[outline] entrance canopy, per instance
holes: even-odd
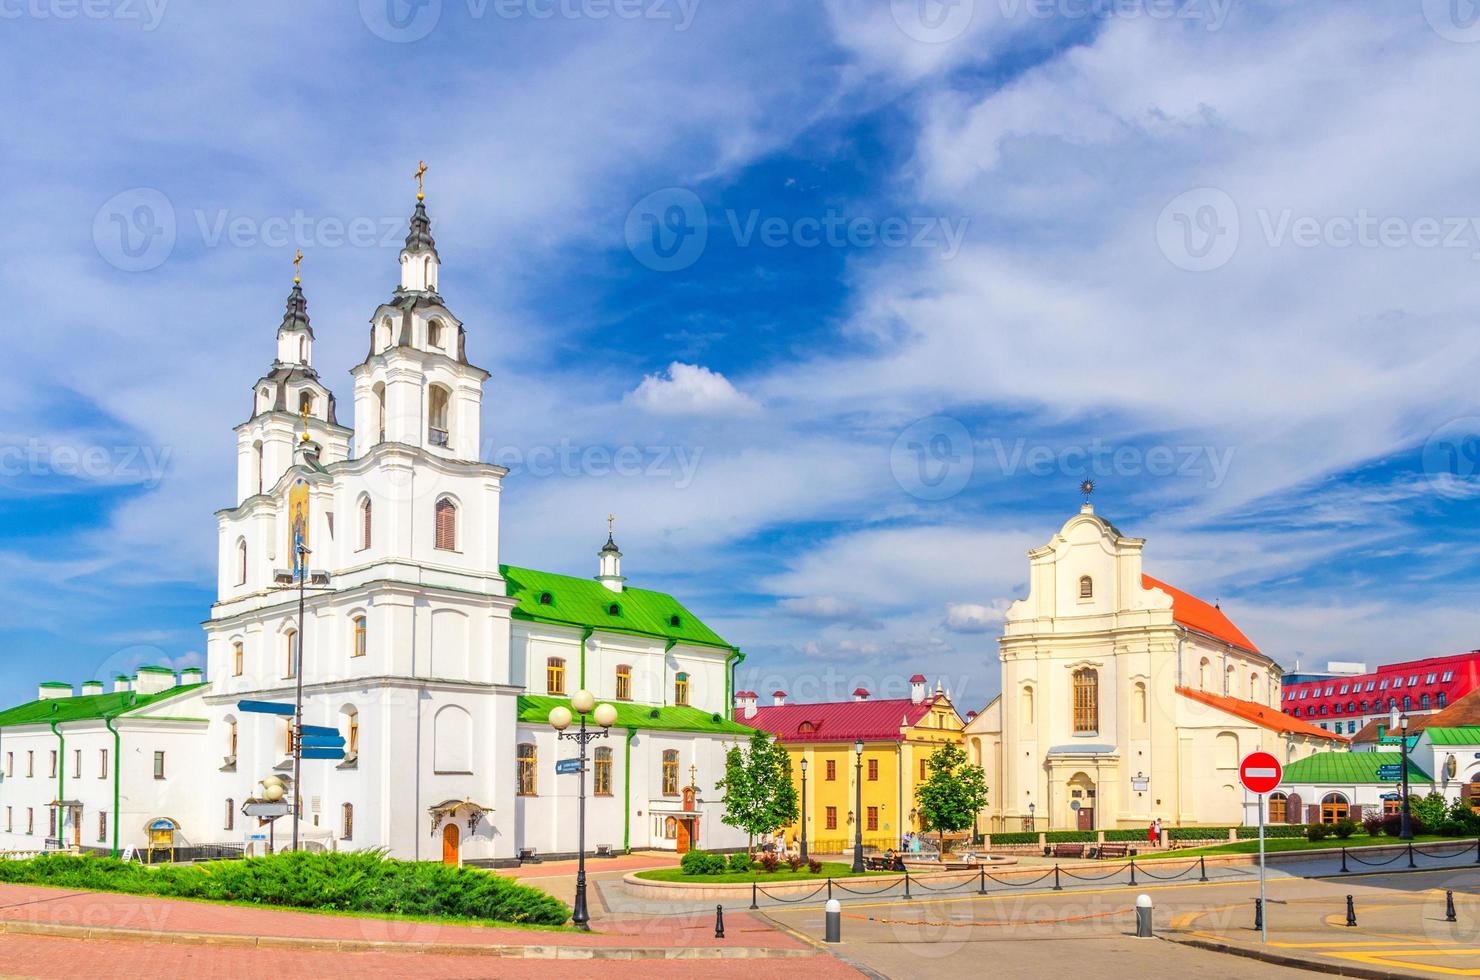
[[[494,808],[475,802],[468,798],[460,800],[449,799],[428,807],[428,811],[431,818],[431,835],[436,837],[438,825],[443,818],[449,818],[460,809],[466,809],[468,813],[468,831],[472,833],[479,819],[485,814],[494,812]]]

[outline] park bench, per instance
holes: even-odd
[[[1135,848],[1126,843],[1106,843],[1099,846],[1097,853],[1092,855],[1101,859],[1134,857],[1137,852]]]
[[[1085,858],[1086,848],[1083,843],[1065,843],[1052,845],[1050,854],[1044,855],[1059,858]]]

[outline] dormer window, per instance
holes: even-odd
[[[609,616],[620,616],[621,612],[620,604],[612,603],[607,610]]]
[[[1079,580],[1079,599],[1089,599],[1093,597],[1093,584],[1091,576],[1081,576]]]
[[[681,627],[681,616],[674,614],[669,617],[669,625],[676,628]]]
[[[551,593],[547,592],[543,592],[539,595],[538,600],[539,604],[547,606],[553,604],[553,598]]]
[[[433,319],[428,323],[428,342],[430,347],[438,349],[445,349],[445,328],[441,320]]]

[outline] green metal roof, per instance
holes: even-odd
[[[1463,726],[1461,727],[1431,727],[1423,730],[1434,745],[1480,745],[1480,726]]]
[[[678,642],[726,648],[732,647],[669,594],[628,587],[618,594],[595,581],[503,564],[501,571],[507,582],[509,595],[519,601],[511,613],[514,618],[603,631],[649,636]],[[546,593],[551,598],[547,605],[539,600]],[[608,611],[614,603],[620,611],[614,615]]]
[[[1284,768],[1283,784],[1373,784],[1392,785],[1395,780],[1382,780],[1377,777],[1377,767],[1384,765],[1400,765],[1402,760],[1401,752],[1356,752],[1335,751],[1319,753],[1287,764]],[[1432,782],[1431,777],[1420,768],[1410,756],[1408,766],[1409,782]]]
[[[721,715],[707,713],[694,707],[680,706],[665,706],[661,707],[625,702],[609,702],[616,706],[618,717],[613,729],[633,728],[638,729],[717,734],[752,735],[754,729],[726,719]],[[518,719],[520,723],[547,725],[550,710],[557,706],[571,707],[569,698],[537,695],[525,695],[518,698]]]
[[[102,719],[106,715],[119,715],[131,713],[151,704],[157,703],[202,688],[204,683],[174,687],[154,694],[144,695],[133,692],[119,692],[75,697],[46,699],[29,702],[0,712],[0,727]]]

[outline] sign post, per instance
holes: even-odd
[[[1282,765],[1274,755],[1257,750],[1245,757],[1240,764],[1240,780],[1246,790],[1257,795],[1259,812],[1259,844],[1260,906],[1263,913],[1260,918],[1261,940],[1267,943],[1268,909],[1265,900],[1265,825],[1266,795],[1278,787],[1282,779]]]

